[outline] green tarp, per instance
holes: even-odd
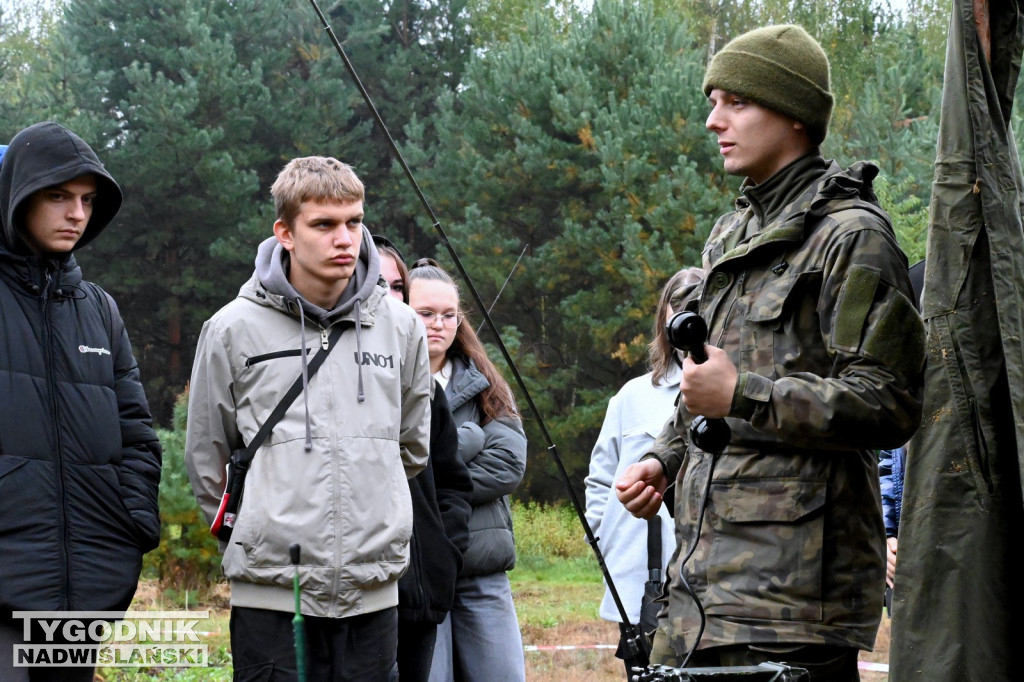
[[[1016,654],[1024,649],[1013,624],[1024,618],[1024,572],[1015,561],[1024,530],[1021,489],[1024,440],[1024,234],[1022,230],[1022,178],[1009,120],[1020,67],[1024,26],[1018,2],[990,2],[991,54],[985,55],[985,21],[979,34],[972,0],[955,0],[948,39],[943,100],[932,197],[922,309],[929,338],[923,425],[909,446],[892,614],[890,680],[981,682],[1024,679]]]

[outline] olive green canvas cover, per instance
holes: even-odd
[[[1017,655],[1022,641],[1013,625],[1024,616],[1024,581],[1017,557],[1024,521],[1021,494],[1021,455],[1024,450],[1024,235],[1022,231],[1022,184],[1020,166],[1009,122],[1024,40],[1024,23],[1017,1],[990,2],[991,58],[987,59],[976,29],[973,0],[954,0],[947,50],[943,100],[932,197],[922,309],[927,331],[926,393],[921,428],[909,445],[893,603],[889,679],[962,682],[1024,679],[1024,658]]]

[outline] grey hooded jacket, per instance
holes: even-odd
[[[324,617],[349,617],[397,605],[397,581],[408,565],[412,517],[408,482],[426,463],[429,439],[431,378],[423,326],[409,308],[389,297],[379,278],[379,261],[366,228],[356,271],[337,307],[327,312],[302,299],[288,283],[285,268],[287,254],[273,237],[261,244],[253,277],[242,287],[237,298],[214,315],[202,328],[192,375],[185,459],[195,493],[208,521],[214,518],[225,483],[225,466],[232,450],[249,442],[303,368],[303,344],[311,355],[322,351],[332,327],[343,324],[345,329],[336,347],[257,452],[248,474],[238,519],[221,564],[232,585],[232,605],[291,611],[293,604],[289,545],[299,543],[303,551],[300,572],[303,614]]]
[[[483,416],[475,397],[489,386],[488,380],[469,359],[456,356],[453,360],[453,372],[446,391],[453,417],[459,428],[459,455],[468,466],[473,483],[472,510],[469,526],[470,540],[461,576],[485,575],[513,569],[516,558],[509,497],[525,475],[527,443],[521,420],[517,417],[504,417],[481,424]]]

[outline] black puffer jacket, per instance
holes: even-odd
[[[431,408],[430,454],[426,468],[409,481],[414,519],[409,568],[399,581],[399,620],[440,624],[452,607],[456,581],[463,564],[463,555],[469,544],[470,499],[473,487],[468,468],[458,455],[458,432],[443,389],[435,384]]]
[[[0,167],[0,466],[0,616],[13,610],[120,610],[127,607],[136,589],[143,553],[159,544],[158,492],[161,452],[126,331],[112,298],[95,285],[83,281],[73,255],[33,256],[22,240],[19,208],[33,192],[92,172],[97,178],[98,194],[91,219],[77,247],[92,240],[120,209],[121,192],[90,148],[71,132],[51,122],[29,127],[13,139]]]

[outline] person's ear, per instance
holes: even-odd
[[[275,221],[273,228],[275,236],[281,245],[288,251],[294,250],[294,243],[291,228],[283,220],[279,219]]]

